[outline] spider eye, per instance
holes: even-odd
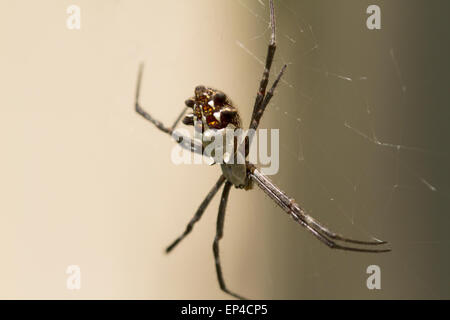
[[[206,91],[206,87],[202,85],[200,85],[196,87],[195,90],[195,95],[197,96]]]
[[[185,105],[190,108],[193,108],[195,104],[194,100],[190,99],[189,99],[185,101]]]
[[[220,92],[219,92],[214,95],[214,103],[219,105],[223,105],[225,103],[226,99],[226,95],[224,93]]]

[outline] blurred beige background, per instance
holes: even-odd
[[[3,258],[0,268],[0,298],[117,299],[228,299],[218,288],[211,249],[219,197],[215,198],[192,234],[168,257],[163,248],[179,235],[220,173],[219,167],[174,165],[169,158],[174,143],[133,111],[133,99],[138,63],[146,62],[142,92],[142,106],[170,125],[198,83],[223,89],[239,107],[247,124],[262,67],[256,59],[264,59],[269,34],[267,1],[0,1],[1,60],[0,131],[2,154],[0,162],[0,250]],[[382,6],[383,28],[379,32],[365,29],[365,9],[371,2],[355,1],[276,1],[279,48],[273,70],[288,62],[288,71],[261,126],[281,129],[280,172],[272,179],[316,217],[337,231],[362,238],[372,236],[391,241],[394,251],[386,256],[330,251],[290,219],[259,191],[232,190],[221,248],[227,286],[247,297],[263,299],[347,298],[449,298],[448,275],[448,210],[449,204],[448,153],[442,140],[448,138],[443,106],[448,106],[446,86],[448,46],[440,44],[445,37],[435,32],[446,29],[434,16],[444,11],[438,4],[426,7],[421,1],[371,1]],[[371,291],[366,288],[366,268],[373,263],[382,269],[382,291]],[[77,264],[81,269],[81,290],[66,289],[66,267]],[[67,7],[73,3],[81,7],[81,30],[66,29]],[[380,141],[400,147],[375,145],[374,134]]]

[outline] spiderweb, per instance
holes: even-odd
[[[389,24],[389,16],[381,30],[373,31],[366,29],[366,2],[351,1],[345,4],[326,1],[297,1],[281,0],[276,2],[277,32],[277,51],[271,75],[272,80],[284,64],[288,64],[288,69],[280,84],[275,97],[264,115],[261,128],[280,128],[280,172],[270,178],[312,215],[339,233],[364,239],[379,238],[390,242],[394,251],[387,255],[355,255],[330,252],[290,220],[281,218],[274,207],[266,208],[268,201],[258,207],[267,219],[253,246],[266,246],[255,255],[266,265],[267,278],[250,281],[265,281],[269,297],[291,298],[310,297],[438,297],[450,294],[442,278],[450,262],[441,258],[448,249],[449,242],[440,223],[448,223],[448,217],[443,215],[449,204],[449,171],[442,171],[449,159],[448,147],[439,140],[447,125],[440,119],[440,109],[414,90],[425,79],[410,71],[414,66],[408,47],[401,37],[402,28],[396,33],[382,29]],[[270,33],[268,2],[260,0],[235,0],[252,26],[234,43],[252,67],[255,85],[261,74]],[[383,273],[383,294],[374,294],[365,287],[365,268],[371,264],[381,265]],[[397,7],[384,5],[381,12],[401,13]],[[252,199],[263,199],[261,195],[252,195]],[[269,240],[260,239],[262,231]],[[431,272],[437,268],[443,272]]]

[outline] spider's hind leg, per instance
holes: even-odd
[[[223,238],[224,221],[227,203],[229,195],[230,190],[233,184],[227,181],[225,184],[222,194],[221,201],[219,206],[219,210],[218,214],[217,223],[216,235],[213,244],[213,250],[215,261],[216,271],[219,283],[221,290],[230,295],[236,298],[241,300],[245,300],[245,298],[229,290],[225,284],[220,260],[219,249],[219,241]]]
[[[373,253],[391,252],[391,248],[386,248],[374,249],[369,247],[387,244],[388,242],[376,239],[371,241],[355,240],[333,232],[308,215],[294,202],[291,207],[292,209],[290,213],[293,219],[302,225],[318,239],[332,249],[337,249],[351,251]],[[349,246],[338,243],[338,241],[360,245],[367,247],[361,247]]]
[[[387,244],[387,241],[385,241],[377,239],[371,240],[373,241],[358,240],[346,237],[340,234],[331,231],[316,220],[310,216],[305,214],[306,219],[308,223],[309,224],[315,229],[319,232],[332,239],[335,240],[351,243],[363,245],[380,245]]]

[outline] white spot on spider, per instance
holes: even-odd
[[[208,102],[208,106],[209,105],[214,108],[215,107],[214,102],[215,101],[211,100]]]
[[[215,164],[215,162],[214,158],[210,157],[205,157],[206,164],[211,166]]]
[[[229,163],[231,158],[231,154],[229,152],[225,152],[223,155],[223,159],[225,163]]]
[[[213,113],[214,116],[216,120],[220,122],[220,111]]]
[[[210,140],[214,135],[215,134],[213,130],[205,130],[203,134],[205,138],[205,139]]]

